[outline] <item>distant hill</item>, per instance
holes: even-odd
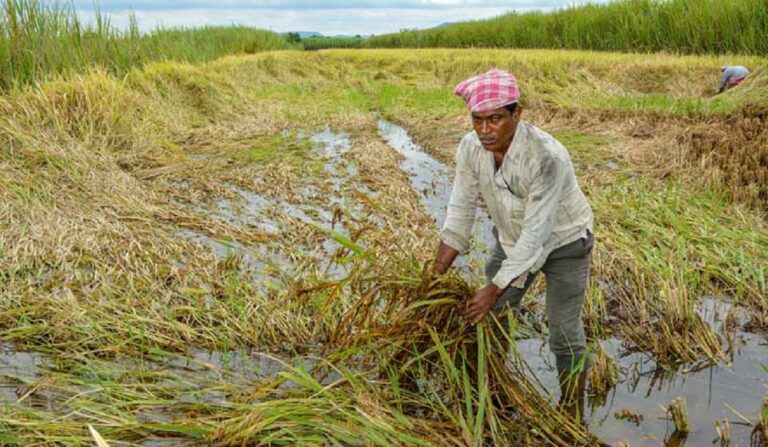
[[[322,34],[318,32],[310,31],[291,31],[287,32],[282,32],[278,35],[285,36],[291,33],[297,33],[301,39],[303,39],[313,37],[322,37]]]
[[[369,35],[363,35],[358,34],[354,35],[334,35],[329,37],[341,39],[360,38],[365,39],[372,37]]]
[[[319,32],[309,31],[291,31],[287,32],[278,33],[282,36],[285,36],[291,33],[297,33],[301,39],[314,38],[342,39],[360,38],[365,39],[372,37],[370,35],[364,35],[358,34],[354,35],[348,34],[338,34],[330,36],[326,36]]]

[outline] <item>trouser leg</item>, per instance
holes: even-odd
[[[508,355],[510,344],[510,339],[515,335],[509,333],[508,321],[505,317],[509,310],[518,311],[523,297],[535,278],[535,274],[529,274],[523,289],[510,286],[505,289],[496,302],[493,311],[500,324],[492,324],[495,339],[500,343],[495,346]],[[506,259],[506,255],[498,239],[498,233],[494,227],[493,232],[496,242],[493,250],[485,266],[486,283],[490,284],[495,276],[501,268],[502,262]],[[504,391],[497,387],[497,382],[492,379],[492,399],[500,409],[508,406],[510,401],[504,397]]]
[[[549,343],[550,349],[555,356],[564,401],[570,401],[577,406],[578,415],[582,414],[588,363],[585,332],[582,317],[582,309],[585,293],[589,278],[591,252],[594,238],[589,233],[589,237],[577,240],[552,252],[543,267],[546,277],[546,310],[550,335]]]
[[[522,299],[525,294],[535,279],[536,274],[529,274],[523,289],[510,286],[506,288],[498,299],[493,310],[500,323],[504,323],[503,317],[507,310],[511,309],[515,311],[519,310]],[[486,284],[490,284],[500,269],[502,262],[506,259],[506,255],[498,239],[498,234],[495,227],[492,232],[496,240],[495,245],[490,257],[487,262],[485,268]],[[494,326],[495,332],[498,338],[508,347],[508,342],[501,332],[499,326]]]

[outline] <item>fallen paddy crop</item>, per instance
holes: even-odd
[[[513,441],[523,445],[589,443],[592,436],[563,419],[551,406],[557,390],[546,364],[546,326],[536,319],[542,303],[528,298],[524,314],[504,321],[516,353],[506,359],[499,350],[488,320],[478,334],[461,324],[451,310],[479,277],[464,269],[466,284],[453,275],[439,280],[424,275],[436,243],[437,175],[416,190],[402,153],[382,136],[381,116],[400,124],[413,138],[411,150],[434,156],[428,169],[450,169],[458,129],[468,129],[462,110],[450,96],[450,83],[478,68],[510,57],[530,81],[528,117],[566,142],[597,216],[598,239],[587,316],[596,359],[594,392],[602,382],[608,395],[590,414],[590,428],[611,442],[629,437],[611,401],[643,413],[642,430],[660,440],[659,406],[681,395],[689,402],[690,442],[714,438],[713,421],[739,418],[721,407],[693,403],[710,372],[717,397],[757,422],[760,403],[743,395],[762,387],[760,335],[749,334],[735,318],[708,319],[702,309],[703,296],[718,296],[753,315],[753,331],[765,323],[766,228],[762,206],[705,177],[715,166],[704,163],[684,169],[682,160],[663,158],[660,150],[686,150],[686,123],[738,120],[736,95],[710,100],[723,116],[596,109],[562,93],[571,84],[586,96],[606,86],[602,95],[640,94],[634,79],[654,64],[675,66],[693,80],[718,64],[717,59],[663,57],[637,64],[630,55],[608,55],[604,64],[585,54],[435,51],[417,55],[407,52],[288,52],[219,60],[206,65],[153,64],[120,80],[98,71],[2,96],[0,204],[2,270],[0,328],[13,352],[34,352],[42,360],[32,376],[3,368],[2,442],[76,445],[90,442],[90,424],[111,444],[172,440],[203,444],[279,443],[387,445],[465,445]],[[619,62],[629,74],[625,85],[605,67]],[[276,360],[254,375],[253,360],[265,354]],[[753,431],[733,424],[734,443]],[[682,389],[674,378],[687,378],[690,387]],[[584,74],[573,77],[560,63]]]

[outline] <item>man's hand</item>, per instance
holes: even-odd
[[[462,313],[462,317],[473,325],[477,324],[494,306],[502,291],[499,287],[494,284],[491,284],[475,291],[475,293],[473,297],[465,302],[464,309]]]

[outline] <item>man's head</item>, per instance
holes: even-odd
[[[512,140],[521,113],[521,109],[518,104],[520,93],[515,77],[507,71],[492,69],[484,73],[468,79],[458,84],[453,92],[464,99],[472,116],[473,126],[486,150],[505,152]]]
[[[514,136],[522,111],[522,109],[517,102],[484,112],[472,112],[471,114],[473,127],[481,142],[485,149],[494,152],[505,152],[508,148]]]

